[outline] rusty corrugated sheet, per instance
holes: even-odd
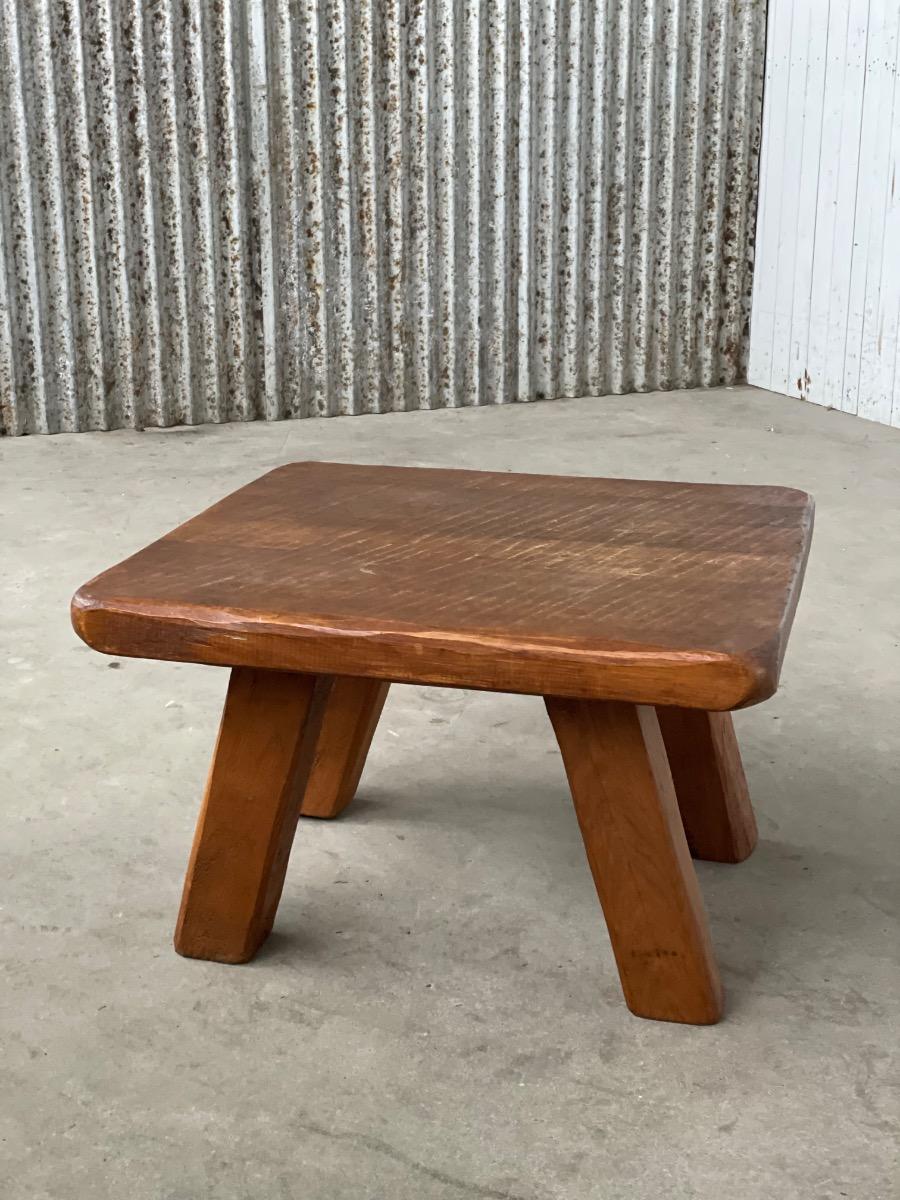
[[[744,377],[746,360],[765,13],[761,0],[108,0],[0,0],[0,428],[11,434],[442,407],[722,383]]]

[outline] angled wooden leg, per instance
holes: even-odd
[[[175,937],[175,949],[183,955],[229,963],[245,962],[252,958],[271,930],[281,893],[322,707],[318,697],[314,704],[316,677],[291,673],[238,668],[232,671],[220,728],[187,873]]]
[[[354,797],[377,724],[389,690],[389,684],[378,680],[349,677],[335,677],[321,680],[319,686],[329,691],[301,810],[303,816],[329,818],[337,816]]]
[[[679,708],[659,707],[657,713],[689,847],[694,857],[705,860],[734,863],[744,860],[756,846],[758,834],[734,729],[731,714]]]
[[[722,994],[702,901],[683,829],[654,708],[614,702],[546,698],[547,708],[558,739],[590,865],[607,924],[627,1004],[634,1014],[655,1019],[700,1024],[716,1023],[722,1012]]]

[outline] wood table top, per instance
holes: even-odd
[[[304,462],[275,469],[80,588],[73,601],[73,624],[88,645],[116,655],[360,676],[461,687],[727,709],[757,702],[774,692],[803,575],[813,524],[813,501],[801,491],[780,487],[684,483]]]

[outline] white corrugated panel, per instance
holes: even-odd
[[[729,382],[745,374],[765,16],[760,0],[180,0],[0,0],[0,429],[11,434],[444,407]]]
[[[897,357],[900,326],[900,70],[900,7],[895,0],[831,0],[826,7],[816,0],[770,0],[756,274],[754,284],[749,375],[750,383],[900,427],[900,371]]]

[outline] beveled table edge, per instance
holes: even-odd
[[[155,604],[145,601],[131,607],[127,601],[96,600],[87,583],[73,598],[71,612],[74,631],[93,649],[110,655],[224,666],[368,677],[394,682],[589,699],[606,699],[727,711],[760,702],[776,691],[782,638],[745,652],[675,651],[648,646],[594,649],[564,644],[559,640],[440,631],[358,628],[340,624],[275,623],[241,610]]]

